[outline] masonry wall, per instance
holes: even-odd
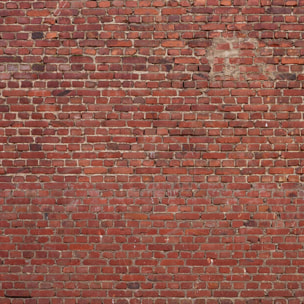
[[[304,133],[303,73],[304,55],[304,0],[128,0],[122,1],[0,0],[0,299],[0,303],[53,304],[95,303],[112,304],[271,304],[299,304],[304,302],[304,201],[303,197]]]

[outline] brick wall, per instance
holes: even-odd
[[[0,0],[0,303],[31,304],[128,304],[299,304],[304,302],[304,207],[303,192],[304,138],[303,70],[304,60],[304,0],[120,0],[106,1],[56,0]]]

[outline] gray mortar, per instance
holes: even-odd
[[[277,72],[270,71],[267,67],[267,65],[263,63],[263,59],[260,63],[254,62],[251,66],[258,67],[258,72],[245,73],[240,71],[240,64],[233,64],[229,62],[229,58],[243,58],[245,57],[240,55],[240,50],[239,45],[245,43],[250,43],[255,46],[252,50],[255,54],[254,58],[262,58],[261,54],[260,56],[259,42],[256,38],[243,38],[231,37],[227,38],[220,37],[213,39],[211,46],[207,48],[206,57],[208,60],[211,67],[211,70],[209,74],[209,80],[225,80],[246,81],[251,79],[250,75],[258,73],[264,75],[265,80],[275,80]],[[223,71],[215,71],[214,67],[216,58],[224,58]],[[229,44],[229,50],[221,50],[217,49],[218,44]]]

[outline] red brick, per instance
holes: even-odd
[[[79,251],[84,250],[91,250],[93,249],[93,245],[87,244],[71,244],[70,247],[71,250],[78,250],[76,251],[81,250]]]
[[[304,146],[303,137],[303,25],[303,0],[260,0],[224,0],[56,1],[0,1],[1,31],[0,50],[0,225],[0,282],[2,303],[87,303],[124,304],[134,302],[162,304],[229,304],[281,303],[300,304],[304,269],[302,248],[304,227],[302,191]]]
[[[184,42],[183,41],[173,40],[167,40],[169,41],[164,41],[162,44],[163,47],[171,48],[175,48],[174,47],[176,48],[185,46],[184,45]]]
[[[158,15],[159,13],[160,12],[156,9],[152,8],[137,8],[139,9],[135,9],[134,12],[135,15]]]
[[[94,167],[90,168],[85,168],[84,171],[85,174],[103,174],[107,173],[108,169],[107,171],[107,168],[101,167]]]

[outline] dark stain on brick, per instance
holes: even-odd
[[[211,69],[210,65],[200,65],[199,67],[199,71],[208,72],[212,71],[211,70]]]
[[[288,195],[288,197],[297,197],[297,193],[295,192],[290,192]]]
[[[297,77],[296,74],[292,73],[281,73],[283,74],[279,74],[278,77],[280,80],[296,80]]]
[[[64,96],[68,95],[71,91],[72,90],[66,90],[62,91],[58,92],[60,93],[56,93],[53,95],[58,96]]]
[[[203,79],[208,80],[209,77],[207,73],[198,73],[193,75],[193,79],[196,80]]]
[[[44,36],[43,32],[33,32],[32,35],[32,39],[42,39]]]
[[[247,220],[249,221],[244,222],[244,226],[249,227],[257,227],[257,225],[256,221],[251,220]]]
[[[33,151],[41,151],[42,148],[40,144],[30,144],[30,150]]]
[[[172,65],[165,65],[166,71],[168,72],[172,70]]]
[[[140,286],[138,282],[131,282],[133,283],[128,283],[127,286],[129,289],[139,289],[139,285]]]
[[[36,71],[41,72],[45,70],[45,66],[42,64],[33,64],[32,69],[34,71]]]
[[[107,149],[110,150],[119,150],[119,148],[118,144],[114,143],[111,143],[107,144]]]

